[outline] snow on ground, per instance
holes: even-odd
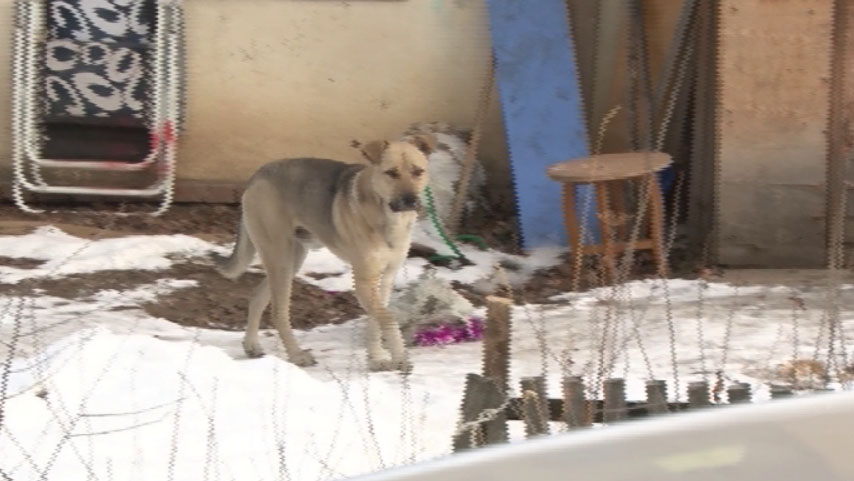
[[[78,273],[87,273],[107,269],[129,269],[152,270],[168,268],[171,262],[165,255],[187,255],[209,249],[211,245],[197,238],[184,235],[132,236],[99,240],[94,247],[88,240],[72,236],[54,227],[48,226],[39,229],[30,234],[21,236],[0,236],[0,253],[5,256],[16,258],[28,258],[47,261],[41,266],[33,269],[22,269],[0,265],[0,283],[14,283],[30,278],[51,276],[55,277]]]
[[[302,346],[312,349],[320,365],[303,370],[285,362],[276,337],[269,331],[262,339],[269,356],[246,360],[240,345],[241,333],[183,327],[145,314],[138,304],[195,282],[179,279],[164,279],[125,292],[106,288],[90,297],[71,300],[42,296],[22,297],[0,296],[0,358],[12,360],[0,367],[0,390],[5,399],[0,440],[0,477],[18,480],[114,479],[119,480],[176,479],[320,480],[340,478],[449,453],[465,375],[480,369],[480,343],[412,349],[413,374],[405,379],[395,373],[366,373],[360,320],[298,333]],[[761,399],[768,396],[761,379],[773,365],[795,357],[812,358],[824,315],[827,291],[818,285],[731,284],[672,280],[640,282],[560,296],[561,305],[517,307],[514,311],[512,372],[514,379],[547,371],[552,395],[558,395],[560,374],[581,374],[591,381],[606,376],[626,377],[629,399],[642,399],[645,378],[673,379],[673,357],[682,391],[689,382],[721,369],[732,378],[753,383]],[[176,255],[205,262],[208,251],[228,249],[186,236],[132,236],[88,242],[45,227],[29,235],[0,237],[2,256],[42,258],[47,263],[35,269],[0,268],[0,283],[13,284],[25,278],[112,269],[164,269]],[[349,290],[348,268],[324,251],[311,252],[304,272],[338,273],[324,279],[303,278],[330,290]],[[477,264],[457,271],[439,270],[439,278],[471,282],[487,279],[496,260],[516,257],[470,249],[466,252]],[[844,334],[852,328],[854,287],[845,284],[838,292]],[[425,263],[410,259],[400,283],[416,279]],[[538,255],[535,266],[554,263],[555,251]],[[521,427],[516,424],[513,438],[521,438]]]

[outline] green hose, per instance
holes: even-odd
[[[453,255],[434,255],[429,258],[430,261],[444,261],[456,259],[465,259],[465,257],[453,241],[447,234],[438,218],[435,208],[434,198],[431,190],[428,185],[424,190],[424,195],[426,202],[426,209],[432,223],[442,239],[450,250],[455,254]],[[484,240],[478,236],[467,234],[461,234],[457,236],[457,240],[469,240],[478,244],[483,250],[487,250],[488,246]]]
[[[460,234],[456,236],[456,240],[463,241],[470,241],[476,243],[483,250],[488,250],[488,246],[484,239],[478,236],[470,234]]]

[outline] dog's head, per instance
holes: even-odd
[[[370,162],[369,173],[373,190],[387,205],[392,212],[416,211],[420,205],[420,194],[428,184],[428,166],[427,155],[434,151],[436,146],[436,137],[431,134],[411,136],[404,140],[393,142],[382,140],[369,142],[361,146],[361,152]]]

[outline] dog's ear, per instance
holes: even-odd
[[[431,133],[426,133],[412,136],[408,138],[409,142],[417,147],[420,151],[426,155],[433,153],[436,149],[438,141],[435,135]]]
[[[376,140],[367,143],[361,146],[361,154],[372,163],[376,164],[380,163],[383,153],[389,145],[388,140]]]

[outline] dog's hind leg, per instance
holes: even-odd
[[[272,318],[288,356],[289,361],[299,366],[310,366],[317,363],[311,353],[300,348],[293,333],[290,321],[290,301],[294,276],[301,265],[307,253],[306,248],[296,240],[291,238],[284,241],[285,246],[273,246],[274,252],[261,251],[261,256],[267,272],[272,300]]]
[[[266,274],[271,300],[271,319],[278,332],[290,362],[300,366],[306,366],[316,364],[309,351],[303,351],[299,346],[292,331],[290,320],[290,301],[293,279],[306,254],[306,249],[294,236],[295,227],[288,210],[281,202],[281,198],[273,183],[260,180],[249,186],[243,196],[244,216],[247,232],[259,254]],[[250,331],[254,326],[247,326],[247,335],[251,336]],[[258,307],[262,304],[259,298]]]
[[[265,277],[258,285],[255,290],[249,304],[247,320],[247,326],[244,337],[243,344],[244,351],[249,358],[257,358],[263,356],[264,352],[258,337],[261,319],[264,311],[269,304],[271,296],[268,279]]]

